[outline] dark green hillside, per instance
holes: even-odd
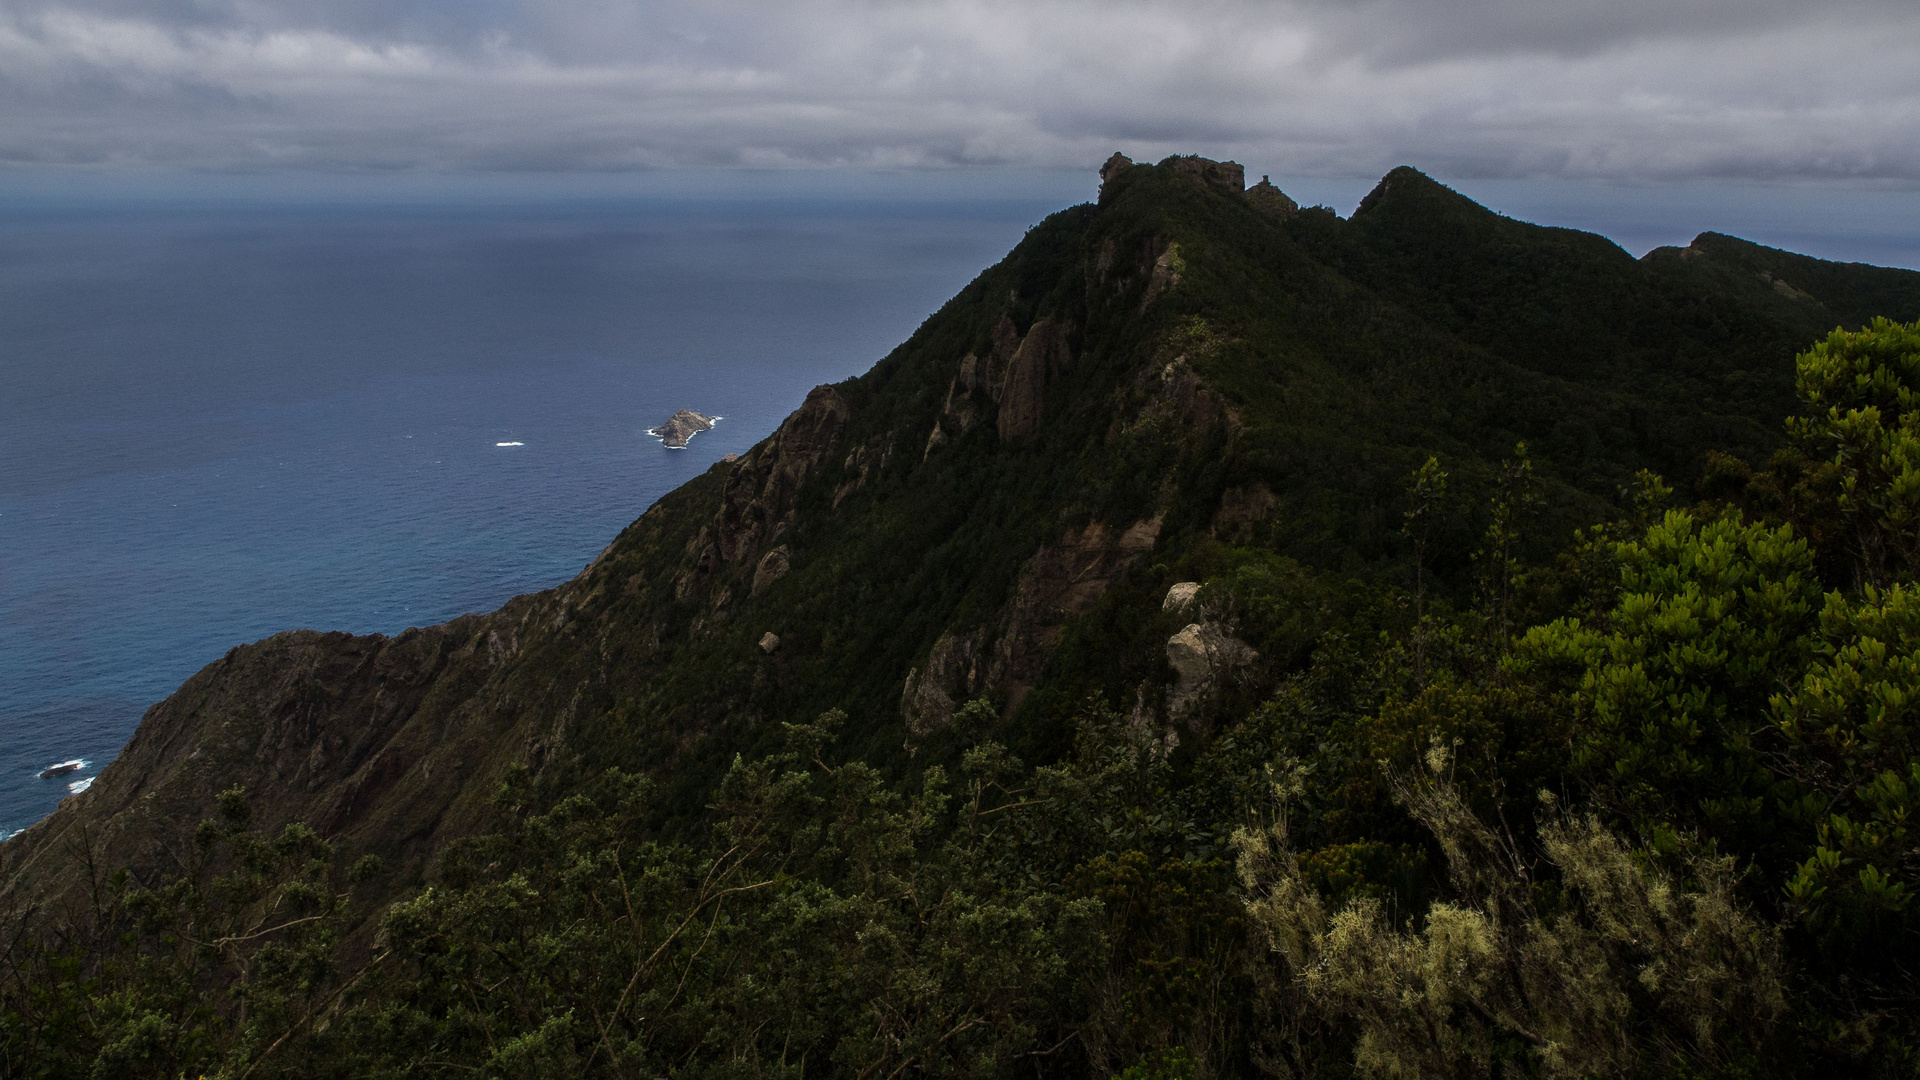
[[[0,850],[17,915],[0,1059],[163,1076],[198,1068],[333,1075],[490,1075],[1085,1076],[1346,1075],[1370,1045],[1417,1072],[1552,1071],[1529,1017],[1630,1016],[1632,1036],[1582,1044],[1568,1075],[1748,1073],[1788,996],[1820,1024],[1911,989],[1880,966],[1849,985],[1786,983],[1767,934],[1802,934],[1782,881],[1848,898],[1821,932],[1843,952],[1905,908],[1882,884],[1863,901],[1810,851],[1895,868],[1893,823],[1907,791],[1799,756],[1770,696],[1892,603],[1813,626],[1822,589],[1905,581],[1914,451],[1895,343],[1822,367],[1794,359],[1841,324],[1920,316],[1920,274],[1820,262],[1711,235],[1637,261],[1603,238],[1504,219],[1405,167],[1387,176],[1349,221],[1242,182],[1239,166],[1186,157],[1138,166],[1115,156],[1096,202],[1050,216],[864,376],[815,390],[769,439],[659,500],[574,581],[485,615],[388,639],[293,633],[233,651],[158,706],[94,788]],[[1384,957],[1429,948],[1393,928],[1439,901],[1481,916],[1460,932],[1640,963],[1658,940],[1734,957],[1694,984],[1745,1002],[1722,1023],[1644,980],[1595,1005],[1514,958],[1499,999],[1405,1022],[1378,995],[1313,982],[1329,911],[1396,913],[1367,932]],[[1661,915],[1623,945],[1584,872],[1725,913],[1710,934]],[[1443,1068],[1392,1041],[1418,1029],[1464,1032],[1475,1068]],[[1682,522],[1659,511],[1711,495],[1813,530],[1823,549],[1705,501]],[[1888,419],[1814,419],[1788,430],[1787,416],[1867,394]],[[1807,690],[1799,732],[1856,706]],[[1883,1025],[1814,1042],[1905,1038],[1898,1000]],[[1593,818],[1539,818],[1539,790]],[[1714,852],[1755,868],[1735,883]]]
[[[1765,460],[1792,399],[1790,355],[1826,329],[1795,297],[1726,289],[1711,255],[1691,277],[1636,262],[1602,238],[1504,220],[1410,170],[1396,170],[1348,223],[1310,213],[1286,221],[1184,171],[1136,166],[1113,177],[1099,204],[1053,215],[869,374],[833,390],[848,412],[836,451],[796,496],[789,576],[752,601],[753,558],[716,563],[693,600],[676,600],[663,571],[636,609],[679,612],[663,642],[698,622],[707,637],[627,667],[666,669],[611,703],[607,744],[629,723],[666,724],[682,741],[716,715],[781,716],[845,706],[882,758],[900,745],[899,683],[944,633],[978,636],[977,660],[998,646],[1003,672],[965,688],[1014,705],[1044,677],[1047,635],[1007,624],[1033,583],[1035,551],[1060,551],[1093,524],[1116,536],[1138,522],[1161,521],[1151,560],[1106,547],[1066,558],[1110,588],[1135,580],[1139,604],[1193,571],[1185,561],[1248,542],[1324,573],[1402,585],[1407,550],[1400,532],[1404,475],[1429,454],[1441,455],[1472,502],[1481,502],[1516,441],[1528,441],[1546,496],[1534,541],[1544,548],[1600,517],[1641,467],[1685,481],[1711,448]],[[1003,437],[990,399],[965,429],[943,413],[964,355],[989,358],[1043,323],[1061,328],[1062,350],[1045,373],[1032,431]],[[1164,679],[1155,648],[1079,644],[1109,659],[1034,699],[1034,709],[1074,702],[1089,688],[1118,701]],[[1439,546],[1449,588],[1464,596],[1465,556],[1480,524],[1462,519]],[[1107,633],[1161,633],[1153,617],[1106,612]],[[1885,271],[1836,268],[1832,287],[1862,288]],[[752,645],[768,629],[784,639],[778,656],[764,659]],[[1037,619],[1054,624],[1093,606],[1078,599]],[[614,566],[646,565],[645,554],[617,549]]]

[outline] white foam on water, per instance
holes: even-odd
[[[504,441],[502,442],[496,442],[495,447],[516,447],[525,446],[524,442],[518,441]]]
[[[73,782],[68,785],[69,790],[71,794],[78,794],[87,790],[94,781],[95,777],[88,777]]]

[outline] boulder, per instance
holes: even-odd
[[[779,648],[780,638],[775,634],[769,631],[759,641],[758,646],[764,654],[772,654]]]
[[[788,573],[790,566],[790,549],[783,544],[768,551],[762,558],[756,568],[750,589],[750,596],[757,597]]]
[[[1176,674],[1176,683],[1169,695],[1169,714],[1176,719],[1185,718],[1236,669],[1244,667],[1258,658],[1257,652],[1245,643],[1233,637],[1217,624],[1196,621],[1169,638],[1166,647],[1168,660]]]
[[[1179,582],[1170,587],[1163,601],[1162,612],[1177,613],[1184,613],[1193,603],[1201,586],[1199,582]]]

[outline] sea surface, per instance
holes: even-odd
[[[1047,213],[1093,195],[1091,175],[672,177],[662,180],[116,178],[0,175],[0,836],[37,820],[113,758],[148,707],[233,646],[295,627],[389,633],[481,610],[570,578],[662,493],[763,437],[817,384],[862,373]],[[1653,190],[1464,180],[1460,189],[1514,216],[1605,232],[1635,253],[1712,228],[1829,257],[1920,267],[1920,202],[1910,192],[1679,188]],[[670,451],[644,432],[683,406],[723,418],[683,451]],[[1350,212],[1369,182],[1274,178],[1301,200]],[[79,758],[84,767],[42,780],[45,766]]]

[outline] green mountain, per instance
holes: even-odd
[[[1563,614],[1574,586],[1489,587],[1492,544],[1502,565],[1551,566],[1579,529],[1622,517],[1645,469],[1696,495],[1772,461],[1796,406],[1794,357],[1838,326],[1920,319],[1920,273],[1824,262],[1713,234],[1636,259],[1602,237],[1503,218],[1408,167],[1390,172],[1347,220],[1244,181],[1239,166],[1190,157],[1136,165],[1115,155],[1097,201],[1051,215],[864,376],[814,390],[773,435],[652,505],[572,582],[483,614],[390,637],[291,632],[230,651],[149,711],[128,747],[88,790],[0,849],[0,873],[35,919],[79,925],[116,867],[151,885],[181,870],[204,818],[269,833],[303,821],[329,846],[336,886],[357,865],[355,898],[338,917],[337,973],[396,948],[387,906],[432,885],[442,894],[530,851],[467,863],[476,843],[544,843],[501,824],[507,806],[548,807],[621,776],[646,777],[652,792],[621,828],[695,850],[737,827],[726,793],[745,767],[793,747],[794,725],[841,710],[831,763],[858,763],[900,790],[974,765],[982,733],[1032,767],[1083,760],[1093,712],[1156,746],[1168,791],[1200,792],[1221,746],[1243,746],[1277,699],[1325,684],[1337,643],[1423,635],[1414,608],[1519,622]],[[1235,1071],[1258,1059],[1246,998],[1216,1034],[1238,1064],[1184,1036],[1081,1036],[1075,1058],[1032,1058],[1050,1071]],[[1015,1071],[995,1054],[1037,1054],[1069,1033],[1007,1021],[976,1025],[999,1033],[975,1074]],[[1189,842],[1197,897],[1233,891],[1224,831]],[[1450,474],[1446,504],[1422,517],[1407,478],[1432,457]],[[1059,883],[1122,859],[1060,842]],[[1503,527],[1521,474],[1530,475],[1525,529]],[[866,1042],[815,1030],[849,1064]],[[1405,822],[1367,834],[1411,851]],[[1403,873],[1443,883],[1439,854]],[[1394,894],[1407,903],[1444,886],[1414,883]],[[1150,1018],[1176,1006],[1106,1003]],[[898,1068],[935,1072],[931,1048]],[[657,979],[636,969],[628,992],[646,994]],[[824,1049],[799,1071],[834,1072]],[[216,797],[243,787],[245,815]]]

